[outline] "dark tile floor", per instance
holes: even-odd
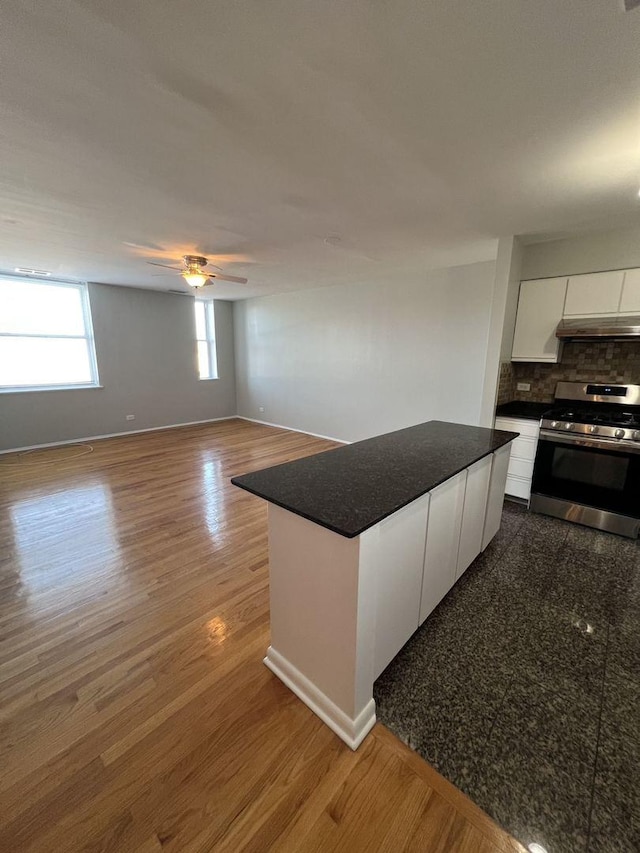
[[[524,844],[539,843],[550,853],[638,853],[640,849],[640,544],[528,512],[521,505],[505,502],[501,531],[375,683],[378,718]]]

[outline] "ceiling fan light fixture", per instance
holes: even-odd
[[[182,275],[189,285],[195,288],[201,287],[205,285],[209,277],[208,275],[198,271],[192,271],[186,270]]]

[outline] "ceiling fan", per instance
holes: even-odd
[[[208,284],[210,279],[219,280],[242,284],[247,284],[247,278],[223,274],[220,268],[215,265],[210,263],[206,257],[194,255],[183,255],[184,268],[148,261],[146,262],[152,265],[169,269],[182,276],[189,285],[197,289],[204,287]],[[204,269],[208,266],[221,271],[215,272]],[[159,275],[170,275],[164,273]]]

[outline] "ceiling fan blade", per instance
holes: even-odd
[[[182,271],[180,267],[171,266],[164,264],[155,262],[147,261],[148,264],[156,266],[174,270],[181,272]]]
[[[221,273],[223,270],[223,268],[211,262],[207,262],[207,266],[209,267],[213,267],[215,269],[220,271]]]
[[[162,277],[166,276],[175,275],[182,275],[182,273],[178,272],[174,273],[168,273],[152,274],[151,273],[152,277],[158,277],[162,276]]]
[[[211,273],[209,277],[216,280],[221,280],[236,283],[242,284],[246,284],[249,280],[247,278],[228,275],[223,274]]]

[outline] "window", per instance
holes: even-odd
[[[98,378],[88,297],[86,285],[50,281],[42,282],[16,278],[0,278],[0,390],[7,391],[97,386]]]
[[[198,366],[200,379],[218,379],[215,333],[214,305],[212,300],[196,299],[194,303]]]

